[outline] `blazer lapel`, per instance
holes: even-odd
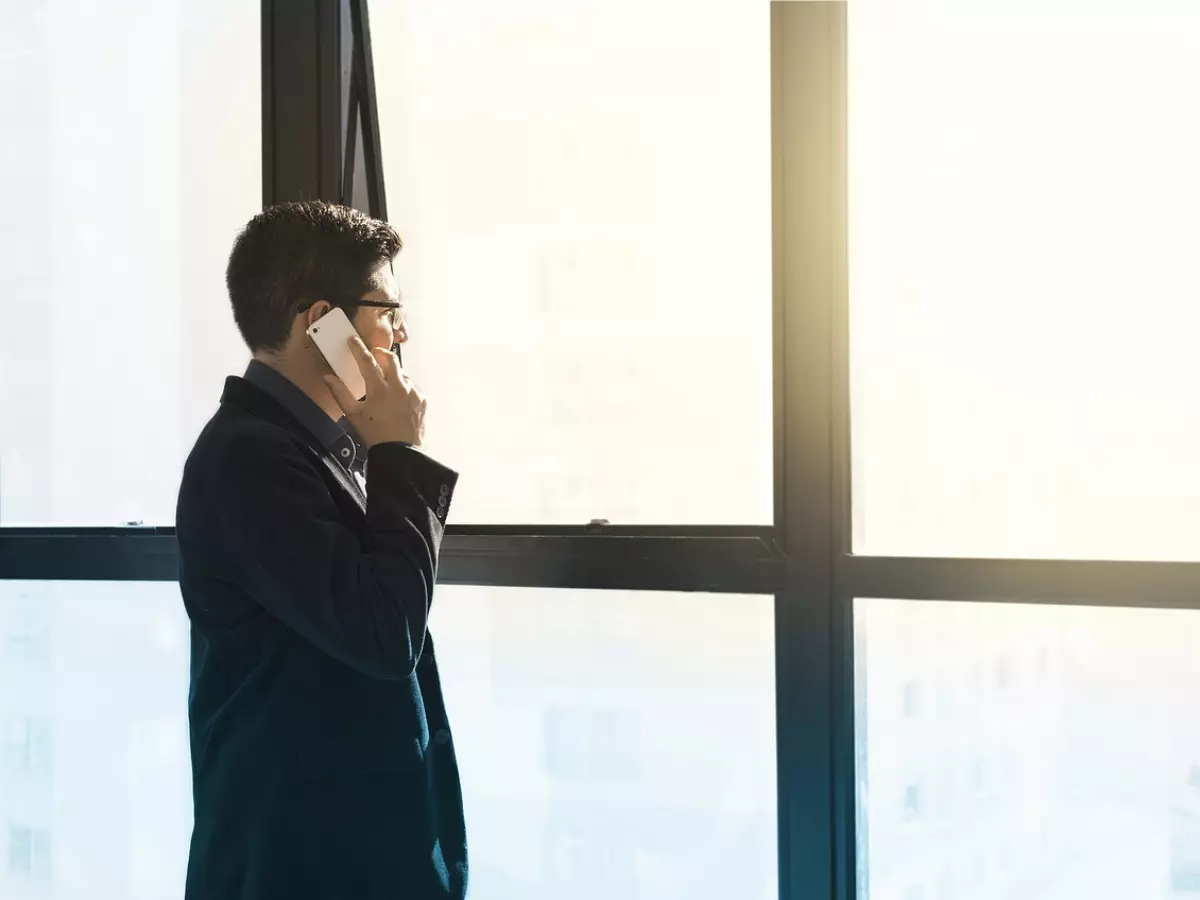
[[[318,457],[341,487],[349,494],[365,514],[367,496],[354,477],[322,444],[319,439],[306,428],[281,404],[265,391],[240,377],[230,376],[226,380],[221,402],[238,407],[251,414],[279,426],[301,438],[312,452]]]
[[[327,468],[334,476],[342,487],[353,497],[360,508],[365,514],[366,508],[366,496],[355,477],[349,472],[329,453],[323,449],[313,448]]]

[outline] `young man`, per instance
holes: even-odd
[[[190,718],[195,820],[186,885],[186,900],[420,900],[464,897],[467,863],[460,783],[428,623],[442,534],[457,475],[420,452],[426,403],[389,348],[408,339],[392,263],[402,244],[393,228],[356,211],[316,201],[275,206],[252,219],[234,244],[226,275],[235,320],[254,357],[243,378],[228,378],[218,411],[199,437],[184,469],[177,513],[183,599],[192,623]],[[368,387],[361,403],[337,380],[305,331],[335,306],[344,310],[361,338],[352,345]]]

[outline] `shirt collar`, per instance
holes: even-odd
[[[366,455],[357,436],[344,417],[335,422],[309,397],[296,385],[280,372],[257,360],[251,360],[244,375],[245,380],[258,387],[276,400],[332,454],[348,469],[357,464],[361,467]]]

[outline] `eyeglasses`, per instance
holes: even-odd
[[[334,304],[345,309],[350,309],[354,307],[363,306],[374,308],[387,309],[391,311],[387,318],[388,324],[393,332],[399,331],[403,324],[403,304],[395,302],[358,300]],[[297,313],[304,313],[315,304],[311,302],[297,309]]]
[[[388,319],[389,326],[393,332],[401,330],[403,322],[403,308],[402,304],[391,302],[358,300],[344,305],[346,306],[364,306],[374,308],[387,309],[391,310]]]

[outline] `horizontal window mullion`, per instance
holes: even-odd
[[[130,529],[128,534],[112,529],[98,529],[93,533],[78,532],[54,534],[49,528],[42,533],[17,534],[0,532],[0,579],[41,580],[149,581],[170,581],[178,578],[178,557],[175,536],[170,529]]]
[[[774,593],[784,585],[786,565],[769,533],[715,536],[688,529],[681,533],[603,535],[582,533],[521,533],[516,529],[492,530],[450,529],[442,544],[439,580],[444,583],[506,586],[753,593]],[[172,528],[144,529],[0,529],[0,578],[30,580],[100,580],[167,581],[177,578],[177,548]]]
[[[1042,603],[1099,606],[1200,609],[1200,563],[1092,560],[982,559],[843,556],[836,566],[836,591],[841,598],[919,599],[952,601]]]

